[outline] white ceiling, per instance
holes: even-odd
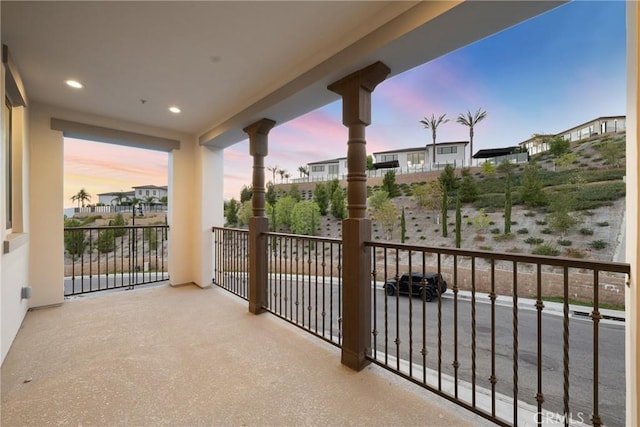
[[[2,43],[7,44],[24,82],[29,99],[81,112],[199,136],[201,143],[212,143],[224,147],[243,139],[242,127],[265,116],[281,123],[337,98],[325,88],[328,83],[377,60],[388,63],[394,75],[556,6],[559,2],[477,2],[323,1],[275,2],[269,1],[123,2],[61,2],[1,1]],[[83,90],[72,90],[63,83],[72,77],[87,85]],[[184,111],[176,116],[167,110],[173,104]]]

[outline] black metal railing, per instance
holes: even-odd
[[[278,233],[266,233],[267,242],[267,295],[265,309],[282,318],[339,347],[342,341],[342,242],[338,239],[322,238]]]
[[[249,245],[248,240],[249,234],[247,229],[237,229],[213,227],[214,239],[214,272],[213,283],[247,300],[249,295]]]
[[[131,288],[138,285],[168,280],[168,225],[81,227],[64,227],[65,256],[64,269],[64,295],[69,296],[124,287]]]
[[[620,311],[601,309],[601,303],[622,304],[630,265],[540,256],[532,256],[372,242],[367,242],[372,258],[372,349],[368,357],[374,362],[501,425],[557,423],[567,425],[580,422],[596,425],[619,426],[625,425],[624,323],[615,321],[621,316]],[[415,296],[401,295],[399,291],[414,289]],[[574,305],[574,299],[589,306]],[[439,274],[448,285],[438,282]]]

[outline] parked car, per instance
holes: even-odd
[[[415,273],[404,273],[398,281],[395,278],[387,279],[384,285],[384,288],[388,296],[393,296],[397,294],[409,294],[422,297],[424,292],[425,301],[432,301],[433,299],[446,292],[447,288],[447,284],[441,274],[428,272],[424,274]]]

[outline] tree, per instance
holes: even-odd
[[[83,187],[80,191],[73,196],[71,198],[72,201],[77,201],[79,206],[85,207],[85,202],[90,201],[92,196],[86,192],[84,188]]]
[[[425,118],[419,122],[423,125],[425,129],[430,129],[432,133],[433,149],[432,164],[435,165],[436,163],[436,142],[437,128],[442,124],[446,123],[450,120],[446,118],[446,113],[439,116],[437,119],[433,113],[430,118],[424,117]]]
[[[395,171],[390,170],[386,172],[383,178],[382,189],[386,191],[389,197],[390,198],[394,198],[400,196],[400,192],[397,185],[395,181]]]
[[[276,203],[278,196],[272,183],[268,183],[266,186],[265,200],[268,204],[273,205]]]
[[[512,197],[512,175],[514,170],[516,166],[512,163],[505,160],[498,167],[498,172],[504,175],[505,179],[505,201],[504,224],[504,234],[510,234],[511,230]]]
[[[442,195],[442,186],[438,180],[434,180],[424,184],[416,185],[413,190],[413,195],[414,199],[419,206],[428,210],[439,210],[441,205]]]
[[[73,260],[84,252],[87,244],[84,230],[64,230],[64,240],[65,250],[71,255]],[[64,220],[64,228],[79,227],[82,225],[80,221],[74,218]]]
[[[565,153],[554,160],[554,165],[558,168],[562,170],[563,169],[567,169],[571,167],[577,159],[577,155],[573,153]]]
[[[442,234],[443,238],[448,236],[447,222],[448,198],[447,191],[443,191],[442,194],[441,216],[442,226]]]
[[[614,167],[619,167],[622,159],[625,155],[625,147],[624,143],[621,143],[609,141],[602,144],[597,147],[603,159],[605,159],[606,164],[611,165]]]
[[[484,175],[489,176],[493,176],[495,173],[495,166],[493,163],[489,162],[483,162],[481,166],[482,171]]]
[[[504,234],[511,234],[511,224],[512,204],[511,181],[510,175],[508,175],[506,179],[505,190],[505,201],[504,224]]]
[[[469,165],[471,165],[473,152],[473,148],[474,128],[478,123],[486,118],[488,112],[481,110],[483,109],[479,108],[473,115],[469,109],[466,114],[460,113],[457,118],[456,122],[465,126],[469,127],[470,149]]]
[[[297,185],[296,184],[292,184],[288,194],[296,200],[297,202],[301,200],[302,197],[301,196],[300,190],[299,190]]]
[[[97,248],[100,253],[107,253],[115,251],[115,236],[113,230],[104,230],[100,231],[98,235]]]
[[[522,184],[519,191],[520,198],[525,205],[529,207],[542,206],[546,205],[546,197],[542,189],[542,182],[539,174],[540,166],[535,163],[531,163],[525,166],[522,178]]]
[[[252,201],[248,200],[243,202],[238,212],[237,216],[239,225],[245,225],[245,226],[249,225],[250,218],[254,215],[253,214]],[[266,208],[270,208],[267,205]]]
[[[375,191],[369,198],[369,207],[374,213],[379,210],[381,206],[389,200],[388,193],[384,190],[380,189]]]
[[[238,220],[238,212],[240,207],[237,201],[233,197],[227,204],[226,202],[225,216],[227,220],[227,224],[232,227],[237,226]]]
[[[391,240],[395,226],[398,216],[397,208],[396,207],[392,200],[387,200],[376,210],[375,214],[374,219],[378,221],[384,231],[386,240]]]
[[[373,170],[375,169],[372,155],[367,155],[366,160],[366,170]]]
[[[401,220],[400,224],[401,230],[401,243],[405,243],[406,237],[406,228],[405,209],[403,205],[401,213]]]
[[[464,175],[460,183],[458,193],[458,198],[463,202],[471,202],[475,201],[477,197],[479,192],[478,185],[474,178],[470,175]]]
[[[486,233],[491,221],[483,208],[478,213],[478,214],[473,217],[473,222],[477,233]]]
[[[275,224],[279,227],[291,227],[291,216],[293,209],[298,202],[294,198],[290,196],[285,196],[278,199],[275,205],[276,217],[277,219]]]
[[[252,199],[253,191],[253,190],[252,186],[243,186],[241,190],[240,197],[240,203],[244,203],[244,202]]]
[[[274,184],[275,184],[275,176],[279,171],[280,170],[278,166],[277,165],[275,166],[266,167],[267,170],[271,172],[272,172],[272,179],[271,183]]]
[[[561,136],[557,136],[552,139],[548,142],[549,148],[548,152],[555,157],[559,157],[566,153],[568,153],[570,149],[570,141],[565,139]]]
[[[156,203],[156,197],[154,196],[145,196],[143,200],[144,204],[146,205],[148,209]]]
[[[276,172],[280,175],[281,179],[281,183],[283,183],[285,175],[287,174],[286,170],[282,169],[280,169]]]
[[[309,172],[308,167],[303,166],[299,166],[298,169],[298,170],[300,174],[300,178],[307,177],[309,176]]]
[[[159,203],[163,206],[167,206],[168,204],[168,196],[164,196],[159,199]]]
[[[123,204],[123,202],[126,202],[127,198],[126,194],[123,192],[117,192],[113,194],[112,205],[115,201],[116,206],[119,206]]]
[[[118,213],[113,219],[108,222],[109,226],[115,227],[120,226],[124,226],[128,224],[128,222],[121,213]],[[124,236],[127,232],[128,231],[124,228],[118,228],[114,229],[114,237],[120,237]]]
[[[575,196],[569,194],[565,194],[564,197],[558,197],[550,204],[550,212],[546,218],[549,223],[549,226],[554,230],[561,232],[562,236],[571,229],[581,222],[581,217],[577,214],[571,212],[576,204]]]
[[[335,189],[332,195],[331,204],[331,212],[334,217],[338,219],[344,219],[346,216],[346,206],[344,194],[343,190],[339,187]]]
[[[340,188],[339,181],[337,178],[333,178],[328,184],[328,188],[327,186],[329,198],[330,197],[331,197],[337,188]]]
[[[455,240],[456,248],[460,248],[461,246],[461,228],[462,224],[461,213],[461,201],[460,197],[457,197],[456,204],[456,214],[455,221],[456,225],[455,234]]]
[[[329,195],[327,185],[323,183],[317,183],[314,190],[314,201],[317,205],[320,213],[323,217],[327,214],[327,210],[329,205]]]
[[[315,202],[307,201],[298,202],[293,209],[291,215],[291,231],[296,234],[305,235],[313,235],[315,232],[315,219],[320,214],[320,210],[318,206]]]
[[[455,170],[452,165],[447,164],[444,169],[439,175],[438,179],[444,190],[449,192],[455,190],[458,186],[457,178],[455,174]]]

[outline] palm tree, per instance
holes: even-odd
[[[119,206],[123,204],[123,202],[125,202],[127,198],[126,194],[123,192],[117,192],[116,194],[115,192],[112,200],[112,204],[114,202]]]
[[[277,171],[281,178],[281,183],[283,183],[285,174],[286,174],[286,170],[282,169],[280,169]]]
[[[151,207],[151,206],[155,205],[156,201],[156,197],[154,196],[147,196],[143,199],[145,206],[146,204],[148,211]]]
[[[460,113],[457,118],[456,122],[468,127],[469,127],[470,147],[470,154],[469,165],[471,166],[472,162],[473,150],[473,146],[474,126],[479,122],[486,118],[487,112],[480,108],[473,114],[468,110],[466,114]]]
[[[300,166],[298,169],[298,170],[300,174],[300,178],[302,178],[304,176],[308,176],[309,174],[308,168],[304,166]]]
[[[432,133],[433,147],[433,153],[432,162],[435,166],[436,160],[436,134],[438,126],[449,121],[449,119],[446,119],[446,113],[436,118],[434,114],[432,114],[431,118],[424,117],[424,120],[419,121],[424,127],[426,129],[431,129]]]
[[[277,165],[276,166],[268,167],[266,169],[271,172],[272,172],[273,178],[271,182],[273,183],[271,184],[275,184],[275,177],[276,173],[280,170]]]
[[[90,201],[92,196],[86,192],[84,188],[82,188],[78,193],[71,197],[72,202],[73,201],[77,201],[79,206],[85,207],[85,202]]]
[[[287,171],[284,175],[284,177],[287,181],[288,183],[289,181],[289,179],[291,176]]]

